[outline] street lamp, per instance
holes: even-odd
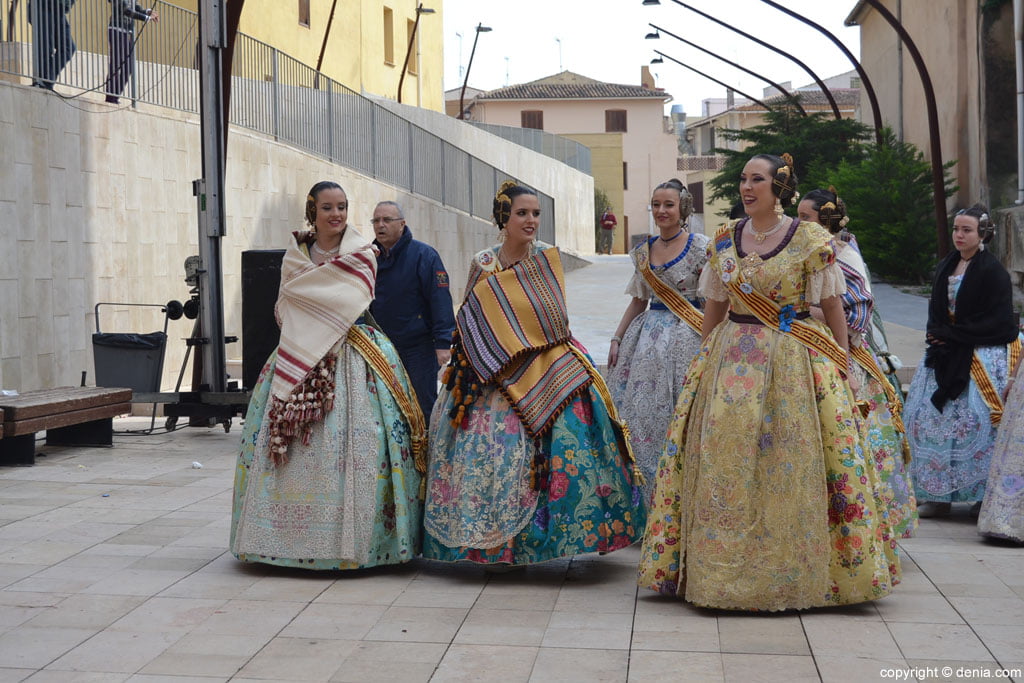
[[[401,104],[404,78],[406,74],[412,48],[416,38],[416,34],[421,14],[432,14],[436,11],[431,8],[425,8],[421,2],[416,7],[415,14],[415,18],[412,30],[410,34],[407,51],[399,79],[397,101]],[[417,80],[419,84],[422,78],[419,61],[420,53],[419,46],[417,42]],[[420,86],[418,85],[418,92],[420,92]],[[418,100],[417,105],[421,104]]]
[[[645,39],[659,39],[662,32],[713,57],[747,73],[769,84],[777,90],[794,105],[801,115],[806,116],[808,115],[800,103],[798,98],[793,95],[780,84],[775,82],[752,70],[719,55],[654,24],[648,24],[656,30],[652,33],[646,34]]]
[[[729,90],[731,90],[763,107],[766,111],[771,111],[771,107],[762,101],[757,99],[750,95],[691,66],[662,52],[655,50],[654,52],[660,56],[651,60],[651,64],[658,63],[663,63],[662,57],[667,58],[671,61],[690,70],[707,79]]]
[[[477,43],[480,33],[489,32],[493,30],[491,27],[484,26],[479,22],[475,30],[475,35],[470,57],[467,65],[464,82],[461,89],[459,103],[460,107],[459,120],[465,120],[464,96],[468,81]]]

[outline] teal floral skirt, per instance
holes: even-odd
[[[445,561],[467,560],[483,564],[499,563],[525,565],[582,553],[615,551],[640,540],[646,520],[640,490],[632,483],[631,465],[620,449],[609,414],[593,386],[570,402],[558,417],[550,431],[536,442],[528,437],[511,407],[497,389],[488,386],[470,407],[462,421],[454,427],[449,420],[452,397],[443,390],[434,409],[431,427],[431,446],[424,517],[423,557]],[[536,486],[531,480],[531,465],[539,448],[549,463],[549,475]]]
[[[242,436],[242,446],[236,468],[232,516],[231,551],[239,560],[310,569],[350,569],[408,562],[418,553],[421,537],[422,503],[418,495],[421,478],[415,467],[408,424],[388,388],[353,347],[344,342],[336,349],[335,402],[333,409],[314,428],[309,446],[296,439],[289,447],[287,464],[274,467],[269,458],[267,444],[271,382],[276,361],[276,350],[262,370],[249,406]],[[408,391],[408,379],[392,344],[383,333],[363,324],[359,326],[380,348]]]

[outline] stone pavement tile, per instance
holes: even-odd
[[[726,683],[747,683],[754,681],[761,683],[783,683],[814,682],[821,681],[813,658],[809,656],[802,656],[771,654],[752,654],[722,653],[722,659]]]
[[[765,654],[782,655],[809,655],[810,651],[807,639],[798,615],[793,614],[752,616],[724,613],[718,617],[721,652],[726,653]]]
[[[117,674],[109,672],[83,672],[52,670],[40,670],[23,680],[27,683],[122,683],[132,678],[127,674]]]
[[[465,585],[455,584],[448,586],[438,586],[432,583],[418,582],[413,580],[408,586],[393,602],[393,606],[412,607],[427,607],[472,608],[478,598],[484,586],[483,582]]]
[[[899,546],[916,560],[920,554],[940,554],[948,556],[969,556],[982,545],[981,539],[975,534],[962,537],[950,537],[947,533],[940,536],[931,536],[919,535],[909,539],[899,539]]]
[[[107,542],[94,545],[82,551],[81,554],[88,555],[120,556],[141,557],[149,555],[161,549],[161,545],[149,544],[136,545],[111,543]]]
[[[381,573],[377,574],[363,574],[356,576],[342,575],[314,599],[314,603],[348,604],[355,605],[391,605],[409,585],[413,577],[411,571],[404,574]]]
[[[715,615],[701,613],[677,601],[672,605],[666,605],[666,609],[640,608],[639,601],[632,628],[632,650],[652,650],[686,652],[720,652],[718,620]]]
[[[629,650],[632,627],[632,614],[589,612],[553,612],[542,642],[544,648],[551,648]]]
[[[191,631],[192,634],[231,635],[250,636],[254,639],[268,640],[276,635],[283,629],[306,607],[304,603],[228,600]]]
[[[534,610],[551,610],[558,599],[561,586],[550,584],[533,585],[527,580],[518,583],[489,581],[474,604],[474,609],[513,610],[529,609]]]
[[[96,629],[64,628],[44,627],[38,628],[18,627],[0,634],[0,660],[5,666],[15,668],[42,668],[65,653],[96,634]]]
[[[901,594],[898,586],[894,593],[882,599],[877,601],[877,609],[882,618],[888,622],[914,622],[936,624],[963,624],[964,620],[945,597],[940,594]]]
[[[974,627],[975,632],[995,658],[1004,665],[1008,662],[1017,662],[1024,661],[1024,625],[1005,625],[981,624]]]
[[[695,683],[722,683],[724,679],[722,656],[719,652],[687,652],[645,651],[634,646],[629,661],[629,681],[637,683],[647,683],[655,681],[683,681]]]
[[[191,574],[191,572],[182,570],[147,569],[143,570],[131,569],[125,569],[110,574],[105,578],[92,584],[80,592],[94,594],[151,596],[157,594]]]
[[[931,582],[937,585],[950,584],[996,585],[1000,583],[997,576],[986,567],[984,561],[980,560],[969,553],[962,553],[947,554],[940,551],[934,551],[924,552],[918,551],[911,553],[914,561]]]
[[[133,596],[86,595],[72,595],[45,610],[37,610],[37,614],[25,625],[33,627],[56,627],[101,630],[107,627],[140,605],[145,598]]]
[[[544,647],[538,652],[529,683],[564,683],[572,681],[587,682],[620,682],[626,680],[630,655],[627,650],[609,649],[569,649]]]
[[[107,577],[112,573],[112,569],[108,567],[79,567],[68,565],[65,561],[38,572],[27,578],[10,585],[7,589],[15,591],[52,592],[77,593],[84,590]]]
[[[447,650],[431,679],[432,683],[460,682],[471,683],[491,681],[495,683],[529,682],[539,648],[533,647],[491,645],[452,644]]]
[[[967,622],[973,626],[984,624],[989,625],[1005,625],[1024,626],[1024,599],[1017,597],[950,597],[949,600]]]
[[[456,635],[453,642],[457,644],[529,646],[540,646],[552,615],[551,611],[513,610],[506,609],[498,610],[482,609],[478,607],[471,610]]]
[[[942,660],[986,661],[991,659],[991,655],[969,626],[962,624],[939,624],[888,622],[888,626],[903,655],[908,661],[933,659]]]
[[[231,677],[249,661],[269,640],[255,639],[249,636],[232,636],[201,634],[188,634],[148,664],[139,672],[143,674],[177,676],[215,676],[224,679]]]
[[[239,680],[234,678],[219,676],[182,676],[150,674],[136,674],[126,679],[125,683],[224,683],[229,680]]]
[[[161,632],[184,634],[199,626],[222,607],[226,601],[220,600],[189,598],[152,597],[112,624],[108,630],[136,633]]]
[[[437,643],[447,643],[451,642],[464,620],[469,610],[450,608],[390,607],[365,637],[366,640],[376,640]]]
[[[0,633],[17,627],[50,611],[65,598],[65,594],[39,593],[30,593],[15,591],[6,591],[0,590]]]
[[[39,565],[37,564],[52,565],[62,561],[90,547],[94,544],[88,541],[78,542],[54,541],[43,538],[18,545],[0,552],[0,563]]]
[[[399,645],[387,642],[363,641],[344,660],[337,673],[330,679],[332,683],[365,683],[370,680],[376,683],[425,683],[429,681],[435,669],[448,648],[447,644],[423,643],[403,643]]]
[[[23,579],[47,568],[49,564],[20,564],[0,563],[0,590],[6,589],[6,587]]]
[[[854,646],[843,655],[829,655],[821,656],[816,651],[814,657],[822,683],[847,683],[865,681],[895,680],[895,673],[890,674],[889,671],[905,671],[911,666],[901,657],[891,658],[883,658],[871,650],[859,650]]]
[[[849,620],[840,615],[816,616],[801,615],[802,624],[813,655],[817,661],[823,657],[834,658],[843,658],[855,654],[870,655],[876,658],[886,660],[902,660],[902,655],[886,624],[881,619],[873,620]]]
[[[586,587],[567,581],[560,591],[553,609],[558,612],[589,612],[633,614],[638,589],[634,582],[632,586],[590,584]]]
[[[1003,678],[996,679],[996,672],[1004,667],[990,660],[981,660],[977,661],[961,660],[917,659],[908,658],[907,663],[914,671],[917,680],[923,683],[933,683],[970,680],[1007,680]]]
[[[281,637],[304,638],[323,638],[339,640],[362,640],[376,624],[387,610],[387,606],[334,604],[328,603],[305,604],[302,610],[281,632]]]
[[[159,593],[163,597],[190,597],[234,599],[243,593],[254,583],[259,580],[258,576],[247,575],[243,572],[230,573],[212,570],[208,564],[202,569],[192,573],[169,585]]]
[[[344,661],[360,644],[356,641],[276,637],[272,640],[237,673],[238,679],[269,679],[275,681],[327,681],[338,672]]]
[[[289,600],[307,603],[313,600],[321,594],[334,582],[335,578],[329,573],[295,569],[280,568],[267,566],[265,569],[267,574],[249,586],[235,597],[239,599],[280,601]]]

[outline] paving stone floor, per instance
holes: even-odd
[[[405,566],[355,572],[318,573],[239,563],[227,552],[232,479],[240,427],[231,430],[190,428],[151,436],[119,436],[113,449],[42,447],[36,467],[0,469],[0,681],[56,682],[381,681],[838,681],[919,680],[937,681],[977,679],[1024,667],[1024,548],[985,542],[961,505],[949,519],[923,521],[917,537],[903,542],[904,581],[890,598],[846,608],[771,615],[739,614],[698,609],[635,587],[636,547],[604,556],[586,555],[500,575],[479,568],[417,560]],[[601,292],[621,292],[630,269],[625,257],[606,257],[615,277],[589,267],[569,275],[574,327],[598,358],[626,302]],[[117,429],[148,427],[148,419],[118,419]]]

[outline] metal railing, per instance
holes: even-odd
[[[232,65],[229,122],[256,131],[382,181],[486,220],[491,216],[493,195],[501,181],[514,177],[270,46],[240,32],[236,40]],[[56,84],[78,92],[68,95],[62,87],[59,96],[72,100],[92,91],[120,96],[127,100],[199,113],[199,86],[197,66],[198,14],[159,0],[152,2],[159,21],[132,20],[130,50],[115,44],[120,37],[107,27],[111,20],[111,3],[93,0],[32,0],[31,5],[25,0],[0,0],[0,78],[30,79],[44,87]],[[543,221],[540,239],[555,243],[554,199],[538,191],[541,209],[551,219]],[[122,70],[127,82],[123,93],[108,93],[117,80],[109,75]],[[589,149],[583,147],[587,156],[585,172],[589,172]]]
[[[719,155],[688,155],[677,158],[677,170],[682,171],[717,170],[721,170],[724,166],[726,161],[726,157]]]
[[[590,148],[571,139],[540,130],[479,122],[470,122],[475,126],[493,134],[560,161],[586,174],[591,174],[591,152]]]

